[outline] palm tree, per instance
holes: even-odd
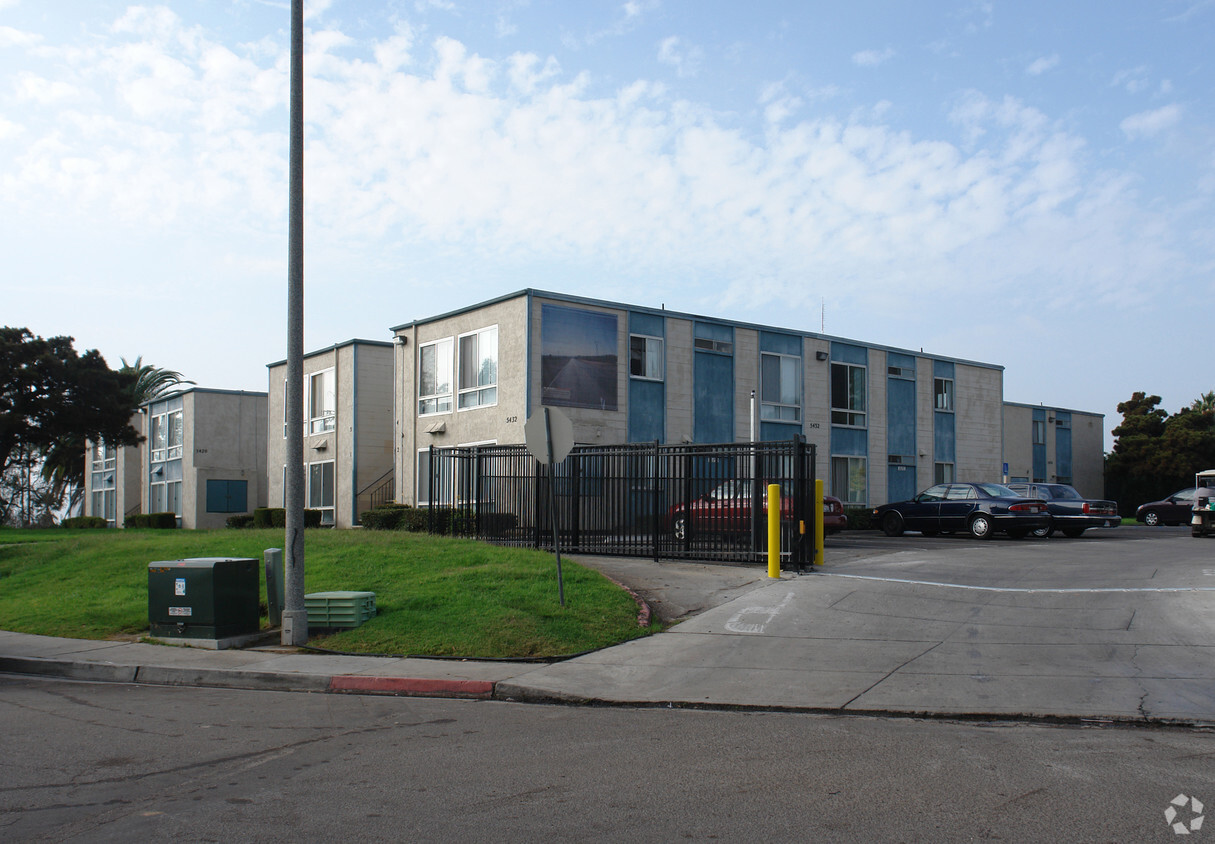
[[[45,454],[41,475],[51,486],[52,494],[60,501],[66,499],[67,513],[75,513],[82,502],[86,468],[85,442],[83,436],[72,436],[61,440]],[[143,364],[140,355],[132,364],[122,357],[122,366],[118,371],[128,391],[127,400],[132,414],[141,406],[179,385],[196,383],[182,377],[180,372]]]
[[[1210,391],[1201,394],[1199,398],[1193,401],[1190,409],[1202,413],[1215,411],[1215,391]]]

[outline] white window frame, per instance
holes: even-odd
[[[449,336],[425,343],[419,344],[417,380],[417,413],[419,417],[450,413],[454,406],[455,364],[454,348],[455,344],[454,338]],[[447,387],[445,391],[423,394],[422,389],[422,375],[423,359],[428,348],[435,348],[436,374],[436,388],[439,380],[439,364],[445,360],[447,367]],[[428,403],[434,403],[432,408],[427,407]]]
[[[665,355],[664,338],[650,335],[638,334],[630,334],[629,343],[629,365],[630,379],[660,382],[664,381],[665,366],[664,353]],[[641,364],[642,374],[638,374],[633,371],[634,359],[633,354],[635,341],[641,341]]]
[[[330,367],[307,374],[306,378],[305,403],[306,431],[311,434],[319,434],[334,430],[336,425],[337,387],[334,367]],[[322,379],[322,406],[319,413],[315,412],[314,392],[317,379]]]
[[[183,413],[181,409],[163,411],[151,417],[149,442],[150,446],[150,460],[154,463],[181,458],[183,453],[184,431],[184,422]],[[156,439],[158,433],[163,433],[163,444],[158,446]]]
[[[833,361],[829,387],[831,407],[831,420],[833,425],[857,428],[867,428],[867,396],[869,381],[867,372],[868,366],[839,361]],[[835,402],[834,377],[834,371],[836,366],[846,368],[848,384],[846,400],[850,404],[846,406],[837,406]],[[860,407],[851,406],[852,394],[852,383],[853,371],[860,371],[864,379],[864,385],[861,396],[861,403]]]
[[[499,333],[497,324],[458,335],[456,346],[456,376],[458,384],[457,411],[463,411],[498,406],[498,393]],[[476,337],[476,354],[478,362],[485,360],[482,350],[484,339],[492,335],[493,339],[493,383],[474,383],[470,385],[463,384],[464,368],[464,342],[471,337]]]
[[[321,521],[322,525],[334,525],[337,486],[336,469],[336,460],[332,460],[318,461],[305,464],[305,470],[306,488],[305,493],[306,509],[317,510],[321,511],[322,515]],[[314,503],[313,471],[314,467],[320,470],[321,487],[319,494],[321,499],[320,503]],[[328,504],[324,502],[324,466],[330,467],[330,486],[329,490],[330,500]]]
[[[955,379],[935,377],[934,382],[934,410],[945,412],[955,412]]]
[[[830,468],[832,483],[832,495],[839,499],[846,505],[867,505],[869,486],[868,481],[868,458],[856,455],[832,455]],[[846,486],[852,477],[852,461],[858,461],[863,465],[865,481],[864,486],[859,492],[859,497],[853,497],[851,488],[837,489],[836,478],[836,462],[840,460],[848,461],[848,466],[846,472]]]
[[[760,417],[761,421],[800,423],[802,419],[803,382],[802,357],[772,352],[761,352],[759,372]],[[784,397],[784,377],[786,373],[786,362],[790,362],[795,379],[794,389],[796,396],[796,403],[768,401],[764,399],[765,387],[763,362],[765,357],[777,358],[778,362],[779,383],[776,390]],[[793,411],[790,418],[782,414],[787,411]]]

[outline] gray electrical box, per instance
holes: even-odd
[[[152,636],[181,638],[218,639],[257,633],[260,626],[259,603],[259,566],[257,560],[250,558],[194,558],[180,560],[151,562],[148,568],[148,599],[150,630]]]

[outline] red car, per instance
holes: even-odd
[[[747,534],[752,530],[751,510],[752,506],[751,482],[747,480],[729,480],[686,505],[682,503],[674,505],[668,512],[668,526],[677,539],[685,539],[689,520],[694,535],[712,534],[716,535]],[[832,534],[847,528],[847,519],[840,500],[832,496],[823,495],[824,534]],[[785,481],[782,485],[781,508],[782,520],[793,520],[793,499],[791,493],[791,482]],[[766,483],[763,492],[763,514],[767,514]],[[807,524],[807,532],[813,529]]]

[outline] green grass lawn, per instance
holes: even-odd
[[[309,530],[305,540],[305,591],[374,591],[378,616],[353,630],[311,638],[309,645],[351,652],[499,658],[566,655],[610,645],[653,632],[636,626],[637,607],[631,596],[598,573],[566,559],[563,564],[566,607],[559,605],[555,559],[551,554],[406,532]],[[132,530],[0,530],[0,630],[94,640],[136,635],[148,632],[148,563],[196,557],[253,557],[261,563],[264,549],[284,546],[282,529],[194,531]],[[265,583],[260,588],[264,616]]]

